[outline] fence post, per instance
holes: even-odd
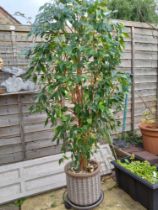
[[[157,34],[156,32],[157,40],[157,69],[156,73],[157,75],[156,74],[157,79],[156,82],[157,80],[156,89],[156,123],[158,123],[158,29],[156,30]]]
[[[135,59],[135,48],[134,33],[134,28],[132,25],[131,30],[131,129],[133,133],[135,129],[135,71],[134,67]]]
[[[19,119],[20,131],[20,135],[22,147],[23,155],[23,159],[26,160],[26,154],[25,139],[24,132],[23,117],[23,113],[22,106],[21,95],[19,94],[16,96],[18,97],[18,101],[19,115]]]
[[[16,41],[16,37],[15,26],[10,26],[11,36],[12,49],[13,53],[14,66],[17,66],[17,62],[18,64],[17,60],[17,56]]]

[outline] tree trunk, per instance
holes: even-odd
[[[86,158],[81,155],[80,160],[80,170],[82,171],[86,171],[87,170],[88,162]]]

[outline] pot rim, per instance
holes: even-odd
[[[75,173],[69,170],[69,167],[72,161],[69,162],[65,165],[64,170],[67,175],[78,178],[87,178],[93,176],[94,176],[100,172],[100,163],[96,162],[98,161],[92,160],[90,161],[93,162],[97,164],[97,169],[94,171],[90,173]]]
[[[139,127],[140,129],[149,131],[158,132],[158,128],[154,128],[150,127],[151,128],[147,127],[149,125],[147,124],[140,124]]]

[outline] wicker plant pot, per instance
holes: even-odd
[[[96,170],[94,172],[87,174],[74,173],[68,169],[70,168],[70,163],[69,163],[65,166],[65,170],[67,182],[67,189],[68,199],[73,203],[76,205],[81,206],[89,206],[95,204],[100,199],[101,193],[101,187],[100,172],[100,168],[99,164],[94,161],[97,165],[98,166]]]

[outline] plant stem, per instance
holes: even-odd
[[[81,154],[80,161],[80,170],[82,171],[86,171],[88,163],[87,159],[83,156]]]

